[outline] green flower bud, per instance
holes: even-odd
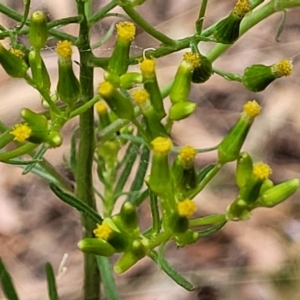
[[[192,79],[192,75],[195,68],[200,66],[200,57],[199,55],[195,53],[189,52],[190,53],[185,53],[184,57],[182,61],[179,66],[172,85],[170,92],[170,97],[172,104],[183,101],[186,101],[189,95],[191,86]]]
[[[118,274],[123,273],[133,266],[133,265],[146,255],[146,250],[144,246],[141,241],[137,240],[134,240],[129,250],[124,253],[122,257],[118,260],[114,266],[114,271]]]
[[[241,148],[247,136],[249,130],[252,124],[254,119],[260,112],[261,107],[259,105],[254,99],[253,101],[249,101],[244,105],[242,114],[237,122],[230,131],[221,142],[218,147],[218,153],[219,163],[223,164],[238,159]]]
[[[81,89],[80,84],[77,78],[74,73],[72,63],[72,58],[71,60],[72,53],[71,42],[65,40],[58,43],[56,50],[58,54],[58,62],[59,76],[57,86],[57,93],[60,99],[70,107],[72,108],[75,103],[78,99],[80,95]]]
[[[274,184],[272,180],[268,179],[264,180],[262,185],[260,189],[259,195],[261,195],[274,186]]]
[[[46,90],[50,92],[51,83],[48,71],[43,60],[40,55],[39,50],[34,49],[29,52],[28,58],[30,66],[32,77],[32,78],[35,82],[39,88]]]
[[[127,201],[127,202],[124,203],[121,208],[120,215],[122,222],[124,225],[124,227],[130,231],[135,232],[139,232],[138,219],[136,208],[133,204]]]
[[[178,102],[172,105],[169,110],[169,117],[171,120],[178,121],[184,119],[188,117],[195,111],[197,107],[196,103],[195,103],[188,101],[184,101],[182,102]]]
[[[33,128],[33,127],[47,129],[48,127],[48,121],[46,117],[42,114],[36,113],[27,108],[23,108],[21,111],[21,115],[24,120]]]
[[[180,216],[176,213],[173,214],[173,215],[169,217],[169,222],[168,224],[173,233],[177,235],[177,234],[181,234],[186,232],[188,228],[189,224],[188,218],[185,216]]]
[[[80,250],[86,253],[89,253],[102,256],[106,256],[108,257],[113,255],[117,251],[106,241],[101,239],[95,238],[86,238],[82,240],[77,245]]]
[[[109,106],[112,111],[120,118],[132,120],[134,117],[134,111],[133,106],[130,100],[124,96],[109,82],[105,81],[106,82],[103,82],[99,85],[98,92],[100,95],[106,102]]]
[[[110,125],[111,124],[111,120],[110,120],[108,111],[107,106],[105,102],[106,101],[99,101],[95,106],[97,112],[99,117],[99,130],[100,130]]]
[[[242,77],[242,81],[245,87],[249,90],[254,92],[258,92],[262,91],[272,82],[276,79],[285,76],[289,76],[292,71],[292,64],[290,60],[285,59],[271,66],[267,66],[260,64],[251,66],[246,68]]]
[[[191,244],[195,242],[196,242],[200,235],[199,234],[199,233],[194,231],[190,229],[188,229],[182,234],[177,234],[174,238],[175,241],[177,246],[180,247],[182,247],[186,245]]]
[[[44,47],[46,43],[48,35],[47,22],[45,13],[41,11],[34,11],[31,17],[29,31],[29,41],[31,45],[35,48],[40,49]]]
[[[46,141],[49,145],[50,147],[55,148],[61,146],[61,145],[63,141],[63,139],[60,133],[56,131],[50,131],[46,140]]]
[[[250,11],[250,5],[249,0],[238,0],[232,12],[225,18],[219,22],[217,24],[215,28],[214,36],[219,43],[228,44],[234,43],[238,38],[239,36],[240,24],[245,15]]]
[[[0,63],[8,75],[15,78],[24,78],[28,69],[28,66],[24,60],[18,56],[13,53],[9,51],[0,43]]]
[[[44,115],[36,113],[30,110],[30,109],[25,108],[21,110],[21,115],[23,119],[24,119],[31,129],[31,133],[27,140],[33,143],[39,144],[47,141],[49,132],[48,131],[48,121],[46,117]]]
[[[155,193],[159,195],[163,195],[167,193],[171,183],[171,178],[170,167],[168,161],[168,155],[170,150],[172,146],[172,141],[168,138],[162,137],[158,137],[151,142],[153,149],[153,153],[151,169],[150,178],[149,176],[148,184],[151,190]]]
[[[117,252],[123,252],[128,248],[130,241],[129,241],[127,236],[120,232],[118,228],[113,221],[109,218],[105,218],[102,223],[101,225],[97,223],[97,228],[93,231],[96,237],[99,239],[107,241],[115,250]]]
[[[212,64],[210,60],[206,57],[202,55],[200,55],[200,66],[196,67],[193,72],[192,75],[192,82],[195,83],[203,83],[207,81],[211,76],[212,72]]]
[[[131,73],[126,73],[120,76],[120,87],[121,87],[128,90],[135,86],[137,84],[139,84],[143,82],[143,78],[141,74],[137,72],[129,72]],[[109,81],[108,79],[105,80]]]
[[[150,101],[150,96],[146,90],[145,89],[141,89],[139,90],[135,90],[132,95],[133,100],[138,104],[144,117],[144,122],[146,126],[146,130],[148,133],[151,139],[153,139],[160,136],[168,136],[168,134],[164,126],[161,124],[160,119],[156,113],[156,112]]]
[[[135,36],[136,29],[134,23],[127,21],[118,23],[116,26],[117,28],[117,38],[115,46],[111,57],[108,64],[108,70],[113,73],[119,76],[126,73],[129,63],[129,55],[130,47],[131,43]]]
[[[247,202],[240,198],[237,199],[227,207],[226,218],[228,220],[234,221],[238,221],[242,220],[242,221],[250,219],[251,213],[250,215],[250,210],[248,206]]]
[[[251,174],[248,178],[246,184],[240,189],[240,193],[239,197],[241,198],[251,206],[257,199],[258,198],[263,184],[269,177],[272,172],[271,168],[268,165],[261,162],[257,162],[259,163],[254,164],[253,169]]]
[[[261,196],[255,204],[255,207],[273,207],[287,199],[290,196],[296,192],[300,185],[299,180],[297,179],[292,179],[287,181],[286,181],[268,189],[264,192],[263,192]]]
[[[244,187],[249,180],[252,174],[253,168],[253,164],[252,159],[249,154],[245,152],[241,152],[239,155],[237,162],[236,171],[236,183],[239,188],[240,188]]]
[[[144,87],[147,92],[148,92],[150,96],[150,100],[154,109],[160,120],[166,116],[166,113],[163,104],[163,99],[158,85],[155,68],[155,60],[145,58],[140,64],[140,68],[141,70],[144,83]]]
[[[193,147],[189,146],[185,146],[180,150],[179,154],[174,161],[172,168],[172,172],[174,179],[176,189],[179,194],[180,198],[186,198],[191,191],[193,189],[197,186],[199,182],[198,175],[195,169],[194,159],[196,155],[196,151]]]

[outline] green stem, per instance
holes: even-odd
[[[223,165],[221,164],[216,164],[205,176],[198,186],[195,188],[189,196],[188,198],[192,199],[202,191],[205,187],[219,171]]]
[[[92,175],[92,170],[94,150],[94,123],[93,106],[80,115],[79,126],[79,132],[80,138],[77,158],[76,173],[76,181],[77,185],[76,194],[77,198],[81,199],[84,203],[93,209],[96,210],[95,198],[94,193]],[[85,2],[77,0],[77,5],[78,15],[85,16],[80,24],[79,36],[77,44],[80,57],[80,82],[82,89],[82,99],[83,103],[87,103],[93,96],[94,89],[93,84],[93,69],[87,66],[87,62],[91,51],[89,41],[89,28],[88,21],[85,15]],[[84,253],[84,273],[83,300],[99,300],[100,296],[100,277],[95,255]],[[83,234],[83,238],[88,238],[93,236],[93,229],[97,225],[84,214],[82,214],[82,222],[84,230]]]
[[[129,6],[122,6],[123,9],[133,21],[139,25],[142,29],[153,37],[160,41],[164,44],[172,47],[176,46],[176,41],[170,38],[154,28],[147,22],[135,11],[133,7]]]
[[[90,100],[81,106],[72,111],[69,116],[70,119],[81,114],[85,112],[89,109],[96,103],[99,101],[100,97],[101,96],[97,95]]]
[[[3,153],[0,153],[0,161],[2,161],[4,162],[10,159],[18,157],[28,153],[38,146],[38,144],[28,143],[16,149]]]
[[[8,17],[16,21],[21,22],[22,22],[23,16],[23,15],[5,5],[1,4],[0,5],[0,13],[2,13]],[[75,37],[71,35],[60,31],[55,29],[49,29],[49,32],[51,35],[60,39],[66,39],[72,42],[73,43],[75,43],[76,39]],[[10,29],[8,32],[4,32],[0,34],[0,39],[11,36],[12,33]],[[29,22],[30,21],[26,21],[27,26]],[[20,31],[23,32],[23,30]]]
[[[189,220],[189,225],[190,227],[195,226],[201,226],[210,225],[223,222],[226,221],[226,216],[222,214],[213,214],[215,215],[211,215],[196,219],[193,219]]]
[[[242,77],[239,75],[233,73],[225,72],[215,68],[212,68],[213,72],[221,76],[225,79],[229,81],[235,81],[242,82]]]
[[[196,32],[199,34],[201,34],[202,30],[203,22],[204,18],[207,5],[208,0],[202,0],[201,7],[199,14],[198,20],[196,22]]]
[[[117,6],[117,2],[116,0],[112,0],[106,5],[89,18],[89,25],[91,26],[93,25],[105,17],[105,15],[115,7]]]
[[[269,2],[257,10],[251,13],[244,18],[241,24],[240,32],[240,36],[241,36],[254,26],[274,13],[282,11],[289,8],[294,7],[300,6],[300,0],[288,0],[282,1],[274,0]],[[206,56],[212,62],[215,60],[223,53],[232,45],[217,44]]]

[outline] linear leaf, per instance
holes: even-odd
[[[19,300],[15,289],[13,284],[12,279],[3,262],[1,258],[0,259],[0,281],[2,285],[3,291],[8,300]]]
[[[56,194],[58,198],[59,198],[64,202],[68,204],[76,209],[80,212],[86,215],[92,220],[97,223],[102,223],[103,220],[101,216],[94,210],[80,200],[76,198],[76,197],[62,190],[59,186],[52,182],[51,181],[50,186],[51,190]]]
[[[54,272],[51,264],[49,263],[47,263],[45,267],[46,275],[47,276],[48,290],[49,299],[52,300],[59,300],[59,299],[56,286],[56,282]]]

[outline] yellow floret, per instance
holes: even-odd
[[[62,57],[63,58],[70,58],[72,54],[72,43],[69,41],[65,40],[63,41],[59,41],[57,44],[56,53],[57,51],[58,55]]]
[[[103,114],[107,113],[107,106],[105,102],[103,101],[99,101],[96,105],[96,109],[99,114]]]
[[[269,165],[265,164],[261,162],[259,162],[255,164],[253,168],[253,173],[258,179],[263,180],[268,179],[270,175],[272,172],[272,170]]]
[[[182,161],[185,162],[192,162],[194,160],[197,153],[195,149],[196,148],[194,148],[190,146],[185,146],[179,151],[179,155]]]
[[[24,52],[19,49],[11,48],[12,49],[8,50],[16,56],[22,59],[23,59],[25,55]]]
[[[122,22],[121,22],[116,25],[117,29],[117,36],[122,40],[130,42],[131,41],[134,39],[136,31],[136,27],[135,26],[132,22],[126,21]]]
[[[113,231],[107,224],[101,224],[103,225],[97,224],[97,228],[94,230],[93,231],[94,234],[97,238],[105,240],[109,240],[108,239]]]
[[[105,81],[101,83],[100,83],[98,88],[98,92],[101,96],[105,97],[109,97],[112,93],[114,89],[114,87],[110,82],[106,81]]]
[[[12,134],[14,136],[14,140],[21,142],[25,141],[26,139],[30,137],[32,131],[30,127],[26,124],[17,124],[11,129],[13,130],[9,133]]]
[[[148,92],[144,89],[138,89],[140,90],[136,90],[132,93],[132,97],[136,104],[137,103],[139,105],[145,104],[149,98],[150,97]]]
[[[194,213],[196,210],[196,205],[193,201],[189,199],[185,199],[185,200],[180,202],[177,204],[178,210],[179,215],[183,217],[189,217],[194,214]]]
[[[293,66],[291,61],[288,59],[284,59],[279,62],[280,63],[275,64],[273,68],[272,67],[274,74],[278,77],[286,76],[286,77],[291,75]]]
[[[253,118],[257,116],[260,112],[261,110],[261,106],[256,102],[258,101],[253,100],[252,101],[248,101],[243,107],[244,114],[245,112],[249,117]]]
[[[200,62],[200,58],[198,54],[192,52],[188,52],[186,53],[185,53],[183,58],[185,62],[190,63],[193,67],[194,68],[199,67],[201,65]]]
[[[236,15],[240,17],[244,17],[250,10],[250,5],[249,0],[238,0],[234,8],[233,13]]]
[[[164,154],[168,154],[170,150],[173,145],[171,140],[169,138],[161,137],[156,137],[151,143],[151,144],[153,147],[153,151],[157,153]]]
[[[147,74],[151,74],[155,73],[155,60],[151,59],[149,59],[145,58],[140,64],[140,68],[141,72]]]

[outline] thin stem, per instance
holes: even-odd
[[[38,144],[28,143],[18,148],[4,153],[0,153],[0,161],[4,162],[9,160],[10,159],[15,158],[21,156],[25,154],[27,154],[38,146]]]
[[[194,219],[189,220],[189,225],[190,227],[197,226],[203,226],[215,224],[226,221],[226,216],[223,214],[213,214],[215,215],[211,215],[200,218]]]
[[[229,81],[235,81],[242,82],[242,77],[239,75],[233,73],[225,72],[215,68],[212,68],[213,72],[221,76],[225,79]]]
[[[300,0],[288,0],[282,1],[274,0],[259,8],[258,10],[251,13],[244,18],[241,24],[240,32],[240,36],[241,36],[257,24],[271,15],[277,12],[282,11],[288,8],[300,6]],[[212,62],[215,60],[223,53],[232,45],[217,44],[206,56]]]
[[[111,2],[106,5],[93,15],[88,19],[90,27],[105,17],[105,15],[115,7],[117,6],[117,2],[116,0],[112,0]]]
[[[94,150],[94,121],[93,108],[91,107],[80,115],[79,128],[79,133],[80,137],[77,157],[76,174],[76,184],[77,182],[76,196],[93,209],[96,210],[95,197],[93,187],[92,170]],[[85,16],[80,24],[79,36],[77,44],[80,57],[80,81],[82,89],[82,99],[83,103],[86,103],[93,98],[93,69],[87,66],[87,61],[91,51],[89,41],[89,28],[88,21],[85,15],[85,3],[82,1],[77,1],[77,5],[78,15]],[[83,300],[99,300],[100,296],[100,277],[95,256],[91,254],[84,254],[84,275]],[[92,221],[84,214],[82,214],[82,222],[84,230],[83,235],[84,238],[92,237],[93,233],[92,232],[96,225],[93,221]]]
[[[188,198],[192,199],[202,191],[205,187],[219,171],[223,165],[221,164],[216,164],[205,176],[198,186],[195,188],[189,196]]]
[[[89,109],[96,103],[99,101],[100,97],[101,96],[97,95],[90,100],[81,106],[72,111],[69,116],[70,119],[85,112]]]
[[[123,9],[133,21],[137,23],[142,29],[153,37],[162,42],[163,44],[174,47],[177,43],[176,41],[170,38],[154,28],[147,22],[135,11],[133,7],[129,6],[122,6]]]
[[[20,14],[16,11],[2,4],[0,4],[0,13],[2,13],[12,19],[19,22],[22,22],[23,16],[24,15]],[[70,41],[73,43],[75,43],[76,39],[75,37],[71,35],[60,31],[55,29],[49,29],[49,32],[51,35],[60,39],[65,39]],[[10,36],[13,33],[10,31],[8,32],[2,33],[0,34],[0,38],[2,38]],[[30,21],[26,21],[27,26],[29,22]]]
[[[196,32],[199,34],[201,34],[202,30],[203,22],[208,1],[206,0],[202,0],[201,8],[199,14],[198,20],[196,22]]]

